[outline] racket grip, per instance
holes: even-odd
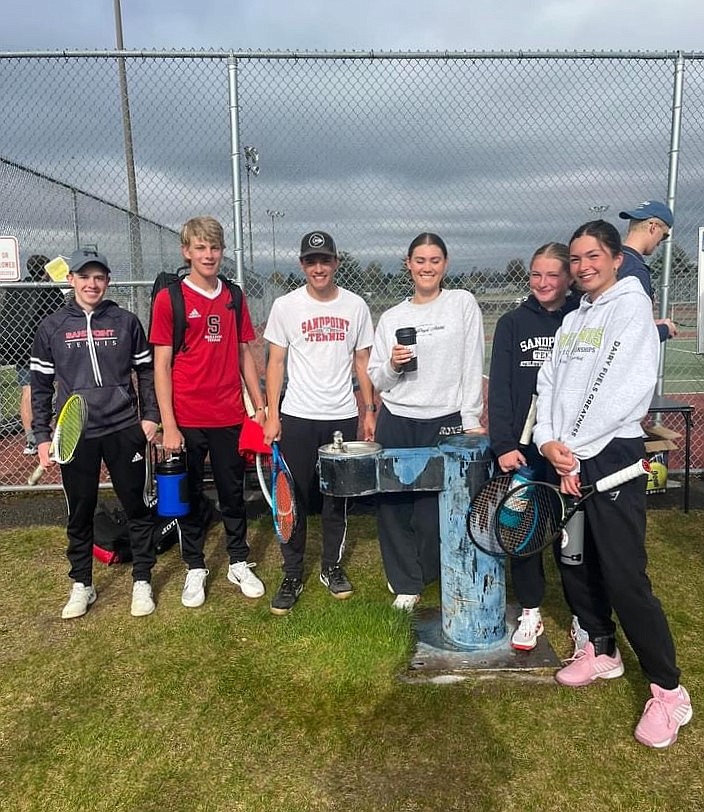
[[[646,475],[650,473],[650,467],[649,463],[646,459],[642,459],[637,462],[599,480],[595,484],[596,491],[601,492],[607,491],[638,477],[642,475]]]
[[[38,465],[30,475],[28,479],[28,485],[33,486],[37,484],[42,477],[45,471],[45,467]]]
[[[536,422],[537,414],[537,394],[532,395],[531,403],[519,441],[520,446],[527,446],[530,444],[534,427]]]

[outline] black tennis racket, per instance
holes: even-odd
[[[510,489],[513,473],[507,473],[486,481],[470,501],[466,521],[467,531],[470,539],[482,552],[495,556],[506,556],[505,550],[499,545],[495,530],[495,520],[496,512],[502,500]]]
[[[473,543],[482,551],[492,556],[505,556],[506,554],[499,544],[495,532],[495,516],[498,505],[510,489],[515,472],[510,472],[494,478],[486,482],[471,500],[466,519],[467,529],[468,534]],[[524,448],[530,445],[537,414],[537,394],[533,394],[520,439],[518,444]]]
[[[494,527],[498,545],[509,556],[519,558],[531,556],[562,537],[562,532],[569,521],[584,502],[596,493],[606,492],[649,472],[648,460],[641,459],[637,462],[604,477],[592,485],[583,487],[579,498],[574,499],[561,493],[558,486],[543,482],[527,482],[507,492],[496,509]]]
[[[273,441],[272,446],[272,472],[271,505],[275,531],[281,543],[289,543],[297,520],[294,482],[289,469],[279,447],[278,441]]]
[[[58,416],[49,451],[49,455],[52,460],[60,464],[67,464],[72,460],[84,430],[88,415],[86,402],[83,396],[79,394],[72,394],[65,402]],[[45,468],[39,464],[28,479],[28,485],[36,485],[44,474]]]

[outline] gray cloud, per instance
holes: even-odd
[[[452,0],[437,0],[433,3],[367,0],[348,3],[315,0],[251,2],[244,0],[204,0],[196,5],[190,0],[122,0],[123,27],[126,45],[133,48],[168,48],[283,49],[466,50],[519,49],[698,50],[701,46],[701,32],[704,28],[704,7],[696,0],[673,0],[666,4],[652,0],[583,0],[579,4],[562,0],[506,0],[492,4]],[[115,45],[112,3],[92,0],[35,0],[31,5],[21,0],[4,0],[2,50],[105,49]]]

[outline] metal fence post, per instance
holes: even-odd
[[[231,54],[228,59],[228,77],[231,149],[232,189],[233,212],[234,248],[236,268],[236,280],[240,287],[244,285],[243,235],[241,177],[240,166],[240,142],[239,119],[237,59]]]
[[[672,108],[672,117],[668,173],[667,202],[674,214],[676,208],[676,195],[679,164],[684,76],[685,61],[683,55],[679,52],[675,63]],[[671,233],[663,248],[663,262],[659,312],[659,318],[666,318],[668,314],[670,295],[670,283],[673,254],[673,237]],[[667,351],[666,342],[661,344],[656,394],[663,395],[665,382],[665,356]]]

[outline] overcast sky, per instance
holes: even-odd
[[[354,0],[199,0],[121,0],[125,48],[134,49],[190,49],[427,50],[701,50],[704,27],[704,4],[699,0],[502,0],[487,3],[476,0]],[[115,47],[114,0],[3,0],[0,51],[62,49],[109,49]]]
[[[280,264],[295,267],[299,236],[313,224],[329,228],[365,262],[382,258],[386,268],[395,268],[410,237],[422,227],[441,232],[452,241],[457,270],[479,267],[503,268],[509,258],[528,255],[539,242],[565,236],[599,203],[613,220],[621,206],[666,193],[673,60],[560,60],[453,61],[361,61],[265,60],[242,61],[238,80],[242,144],[256,144],[262,156],[262,171],[253,184],[251,203],[255,267],[268,269],[274,241],[269,209],[286,211],[276,228]],[[508,0],[490,3],[473,0],[248,0],[121,0],[124,41],[127,50],[308,51],[595,51],[702,52],[703,0]],[[202,209],[227,219],[231,215],[228,100],[219,64],[190,59],[174,67],[138,58],[127,61],[141,214],[173,228]],[[7,60],[0,75],[0,107],[22,113],[7,118],[1,152],[14,161],[123,206],[127,205],[122,136],[112,60]],[[2,0],[0,52],[113,50],[115,45],[114,0]],[[690,61],[687,72],[685,132],[689,132],[680,172],[678,224],[682,241],[692,243],[700,207],[704,158],[700,125],[704,95],[704,61]],[[13,228],[26,227],[25,249],[52,244],[52,234],[65,232],[51,219],[57,212],[65,219],[67,209],[50,199],[39,218],[35,207],[47,194],[29,194],[26,181],[14,195]],[[184,99],[199,98],[203,112],[183,128]],[[599,88],[586,127],[581,117],[585,89]],[[327,116],[319,117],[317,99],[325,99]]]

